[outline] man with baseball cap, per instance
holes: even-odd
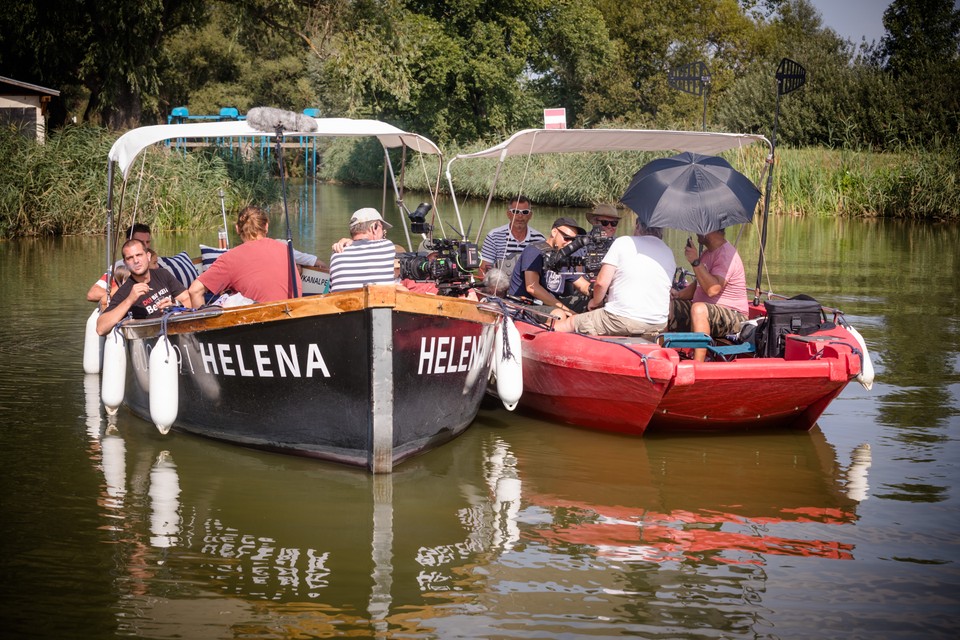
[[[571,218],[561,217],[554,220],[549,237],[543,242],[529,245],[523,250],[512,274],[508,294],[517,297],[535,298],[551,309],[550,313],[562,319],[575,313],[557,297],[562,292],[564,283],[563,277],[557,272],[545,269],[544,253],[561,249],[571,242],[578,235],[583,235],[587,232]]]
[[[393,242],[386,238],[386,231],[393,226],[386,222],[375,208],[367,207],[355,211],[349,221],[350,239],[349,243],[341,241],[342,251],[336,251],[332,254],[330,262],[330,272],[331,292],[361,288],[367,284],[396,284],[394,268],[396,253]]]

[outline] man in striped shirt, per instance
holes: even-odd
[[[393,226],[385,221],[376,209],[367,207],[357,210],[350,219],[350,230],[351,242],[345,246],[341,252],[336,252],[331,256],[330,265],[331,292],[335,292],[361,288],[366,284],[396,284],[394,267],[396,258],[396,253],[393,242],[385,238],[386,231]]]
[[[530,201],[525,195],[519,195],[510,202],[507,210],[508,224],[492,229],[484,239],[481,249],[481,258],[480,271],[484,276],[489,268],[495,265],[499,266],[505,257],[522,252],[525,247],[530,244],[545,241],[545,235],[529,226],[532,210]]]

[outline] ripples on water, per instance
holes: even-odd
[[[17,637],[135,636],[156,638],[427,637],[614,637],[691,638],[950,637],[958,631],[957,445],[960,341],[957,321],[918,325],[913,308],[896,314],[897,291],[866,283],[846,266],[859,242],[847,229],[848,259],[828,261],[825,302],[846,308],[877,356],[879,379],[872,393],[851,385],[810,433],[632,439],[558,426],[488,407],[461,439],[403,465],[386,479],[320,462],[266,454],[174,433],[165,437],[124,410],[108,422],[97,400],[98,377],[80,373],[81,332],[89,308],[81,299],[98,267],[86,255],[93,240],[25,241],[0,248],[5,285],[0,293],[0,412],[2,420],[2,604],[5,629]],[[830,251],[832,225],[792,221],[820,254]],[[947,286],[922,309],[926,317],[957,317],[956,293]],[[900,271],[896,279],[915,282],[911,257],[889,248],[882,262]],[[775,246],[787,264],[804,262],[807,249]],[[920,253],[938,252],[943,239],[923,234]],[[871,227],[871,242],[886,247],[887,239]],[[891,274],[880,271],[866,281],[881,281]]]

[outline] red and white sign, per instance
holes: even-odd
[[[544,109],[544,129],[566,129],[566,112],[565,108],[551,108],[549,109]]]

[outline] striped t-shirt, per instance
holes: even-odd
[[[360,239],[355,241],[342,252],[332,254],[330,262],[330,280],[332,292],[361,288],[366,284],[393,284],[395,280],[394,268],[396,253],[393,241],[387,239],[375,240]]]
[[[527,227],[527,234],[525,240],[517,241],[509,229],[509,223],[491,230],[485,238],[481,248],[481,256],[483,261],[498,265],[507,255],[522,252],[527,245],[545,240],[544,235],[531,227]]]

